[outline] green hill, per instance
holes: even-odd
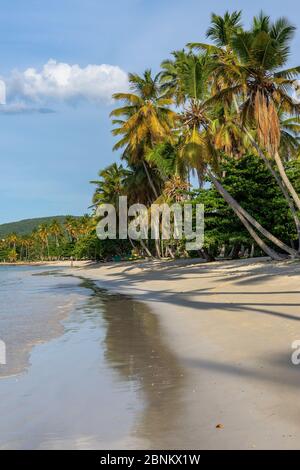
[[[40,218],[26,219],[10,223],[0,224],[0,238],[4,238],[6,236],[11,233],[16,233],[19,235],[24,235],[29,234],[41,224],[50,223],[54,219],[58,220],[62,224],[67,216],[59,216],[42,217]]]

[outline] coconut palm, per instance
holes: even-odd
[[[29,260],[30,254],[30,249],[31,249],[33,245],[33,241],[32,236],[28,235],[22,237],[22,244],[24,248],[25,252],[25,259],[28,260]]]
[[[14,250],[16,250],[16,245],[18,241],[18,237],[16,233],[12,233],[7,236],[6,240],[10,249],[11,247]]]
[[[248,32],[239,28],[235,30],[223,40],[222,47],[219,47],[220,42],[208,29],[208,34],[217,44],[210,49],[214,55],[216,63],[215,68],[215,76],[218,82],[223,81],[223,87],[216,97],[220,100],[224,100],[224,97],[236,99],[237,111],[241,114],[243,128],[271,171],[270,165],[264,153],[264,149],[273,157],[281,178],[296,206],[300,211],[300,200],[298,195],[286,174],[279,152],[281,138],[279,112],[284,112],[289,115],[297,115],[300,110],[299,104],[294,102],[291,96],[292,87],[295,79],[300,71],[300,66],[282,70],[288,59],[290,50],[290,43],[295,31],[294,27],[284,18],[278,19],[275,23],[271,22],[269,17],[262,13],[254,18],[252,27]],[[248,130],[254,127],[259,145],[255,145],[255,141]],[[211,46],[195,43],[190,46],[208,50]]]
[[[280,125],[281,132],[280,153],[282,156],[283,160],[287,162],[291,160],[295,159],[299,156],[300,144],[299,133],[300,135],[300,117],[296,116],[291,116],[287,117],[284,113],[279,113]]]
[[[211,18],[211,25],[207,31],[207,37],[213,40],[217,47],[227,47],[231,42],[233,35],[242,30],[242,25],[241,21],[242,11],[234,11],[231,13],[226,11],[223,17],[212,13]]]
[[[49,260],[50,257],[49,246],[49,238],[50,230],[48,225],[46,224],[41,224],[38,228],[37,232],[37,236],[39,239],[41,243],[42,248],[45,249],[46,249],[47,254]]]
[[[64,227],[68,235],[71,242],[73,242],[77,240],[78,238],[78,224],[76,218],[71,216],[67,216],[64,222]]]
[[[281,258],[271,248],[267,246],[263,239],[258,236],[253,227],[257,230],[265,237],[280,248],[293,256],[297,255],[296,251],[283,243],[267,231],[231,197],[221,184],[217,177],[218,160],[220,156],[215,147],[214,142],[215,138],[214,133],[215,130],[212,124],[214,116],[215,108],[211,106],[211,100],[206,99],[209,92],[209,86],[207,78],[211,71],[211,63],[206,54],[202,57],[195,57],[193,61],[187,60],[191,68],[190,73],[184,73],[183,79],[181,79],[182,67],[178,67],[179,72],[178,81],[182,80],[181,86],[187,99],[187,104],[181,114],[181,148],[180,153],[182,157],[203,174],[207,174],[212,182],[220,193],[231,207],[244,225],[262,249],[271,256],[276,259]],[[172,86],[174,90],[174,77],[172,77]]]
[[[286,122],[289,127],[289,131],[281,125],[280,117],[284,114],[285,120],[299,112],[299,105],[294,102],[290,95],[291,86],[300,69],[296,67],[285,70],[281,69],[289,56],[290,42],[295,30],[284,17],[272,24],[269,17],[262,13],[254,18],[252,27],[250,31],[244,31],[240,24],[235,28],[228,27],[227,33],[223,35],[222,28],[217,28],[216,24],[228,24],[228,14],[226,22],[221,16],[213,15],[213,25],[207,32],[207,36],[215,41],[215,46],[199,43],[191,43],[190,47],[207,51],[211,53],[215,66],[212,75],[214,79],[214,95],[212,101],[216,103],[233,102],[241,122],[240,127],[254,148],[276,180],[285,198],[292,213],[298,233],[300,250],[300,223],[297,211],[300,207],[299,197],[287,176],[278,149],[282,152],[284,145],[288,143],[288,147],[284,152],[285,156],[291,149],[292,144],[297,148],[296,141],[290,131],[293,124]],[[278,172],[272,167],[275,161]],[[273,161],[268,155],[273,156]],[[254,135],[251,129],[255,130]]]
[[[59,247],[59,239],[62,235],[62,228],[60,224],[57,219],[53,219],[49,226],[49,231],[50,235],[54,236],[55,240],[56,247]]]
[[[123,155],[126,157],[129,163],[140,163],[143,165],[155,197],[159,194],[150,174],[145,158],[147,152],[153,148],[156,144],[165,140],[171,139],[177,116],[175,112],[170,109],[172,102],[170,98],[164,96],[160,88],[159,74],[152,78],[151,70],[146,70],[142,76],[135,74],[129,74],[129,81],[132,93],[117,93],[112,96],[116,100],[120,100],[124,102],[124,106],[113,110],[110,115],[115,118],[112,122],[118,126],[111,132],[116,136],[121,136],[121,139],[114,145],[114,150],[125,148]]]
[[[124,180],[129,172],[121,165],[114,163],[113,164],[98,172],[100,180],[91,181],[92,184],[96,184],[97,186],[93,196],[93,204],[97,205],[101,203],[110,203],[116,206],[118,205],[118,199],[120,195],[124,194],[124,187],[123,189]]]
[[[147,206],[151,205],[153,201],[153,191],[149,183],[149,180],[146,172],[145,171],[145,166],[141,163],[134,164],[128,165],[128,172],[124,180],[124,191],[128,198],[128,203],[129,205],[137,203],[145,204]],[[149,164],[148,168],[148,172],[152,180],[155,180],[157,191],[160,193],[163,186],[163,182],[160,174],[156,166],[156,163],[149,160],[147,155],[146,159]]]
[[[161,179],[165,182],[174,176],[178,177],[183,180],[187,180],[188,178],[190,168],[189,167],[187,162],[179,156],[179,141],[173,144],[169,142],[165,142],[157,145],[148,153],[146,158],[148,162],[156,167]]]

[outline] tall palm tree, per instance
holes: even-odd
[[[284,113],[279,113],[280,125],[281,132],[280,153],[283,157],[284,161],[288,162],[288,161],[296,159],[299,155],[300,145],[300,137],[299,139],[300,131],[300,116],[291,116],[287,117]]]
[[[37,234],[37,235],[42,245],[42,247],[46,248],[48,259],[50,258],[49,243],[49,236],[50,232],[49,227],[47,224],[42,224],[38,227]]]
[[[189,168],[188,163],[184,159],[180,158],[179,151],[179,142],[172,144],[169,142],[165,142],[155,146],[152,151],[150,151],[146,158],[148,162],[156,167],[159,174],[164,183],[169,179],[171,179],[175,176],[183,180],[188,180]]]
[[[9,246],[9,248],[13,248],[11,249],[16,250],[16,245],[18,241],[18,237],[16,233],[12,233],[7,236],[6,240]]]
[[[216,22],[222,24],[226,23],[223,18],[213,14],[213,26],[207,31],[207,36],[215,41],[215,46],[199,43],[191,43],[190,47],[210,51],[215,63],[213,76],[216,81],[214,102],[232,100],[241,119],[241,127],[256,150],[276,180],[287,201],[293,215],[299,236],[299,251],[300,249],[300,223],[295,206],[300,210],[300,200],[298,195],[287,176],[281,159],[278,150],[283,150],[283,145],[280,146],[281,138],[286,142],[288,136],[290,144],[292,139],[283,131],[280,120],[280,114],[295,116],[300,110],[300,106],[291,99],[290,91],[295,77],[300,72],[300,67],[281,70],[289,55],[290,45],[295,29],[286,19],[281,18],[272,24],[269,17],[262,13],[254,19],[250,31],[244,31],[239,23],[238,28],[228,28],[227,34],[223,34],[220,28],[215,27]],[[278,173],[274,169],[268,154],[272,157],[276,165]],[[257,143],[252,133],[250,129],[254,129],[257,136]]]
[[[120,196],[124,194],[124,180],[129,173],[129,171],[122,166],[115,163],[105,168],[98,173],[100,180],[96,180],[89,182],[97,185],[96,189],[93,195],[93,204],[97,205],[100,203],[109,203],[113,204],[117,207],[119,195]]]
[[[175,126],[177,114],[171,110],[172,100],[164,95],[160,89],[159,74],[153,77],[150,70],[146,70],[142,76],[135,74],[129,74],[129,81],[132,93],[117,93],[112,96],[116,100],[120,100],[124,102],[124,106],[113,110],[110,115],[115,118],[112,123],[118,126],[111,132],[116,136],[121,136],[121,139],[114,145],[114,150],[126,147],[123,154],[126,157],[129,163],[141,163],[144,167],[147,176],[155,197],[159,194],[151,176],[145,157],[148,151],[152,149],[156,144],[167,139],[171,140],[172,136],[172,130]]]
[[[149,180],[143,164],[141,163],[137,163],[128,165],[128,172],[124,180],[124,191],[128,198],[128,204],[130,205],[136,203],[144,204],[149,207],[153,201],[153,191],[149,183]],[[160,194],[162,186],[162,181],[161,176],[156,166],[156,163],[148,159],[148,153],[146,159],[148,164],[148,173],[150,174],[150,178],[155,181],[156,185],[155,186]]]
[[[78,225],[77,220],[75,217],[71,216],[67,216],[65,220],[64,225],[66,231],[69,236],[71,242],[73,242],[77,240],[78,238]]]
[[[95,228],[97,223],[95,219],[87,214],[86,214],[78,219],[78,232],[79,236],[85,236],[91,233]]]
[[[212,64],[206,54],[202,57],[195,57],[193,61],[190,61],[190,55],[187,63],[191,66],[190,73],[185,72],[182,79],[182,73],[183,67],[179,65],[178,81],[182,81],[181,87],[185,92],[187,103],[181,116],[181,157],[189,161],[191,165],[197,168],[198,172],[206,173],[216,188],[232,208],[241,221],[262,249],[268,254],[276,259],[280,258],[264,241],[255,231],[253,227],[257,230],[265,237],[280,248],[293,256],[297,255],[296,251],[286,245],[271,234],[263,227],[232,198],[221,184],[216,175],[217,171],[218,161],[220,154],[216,151],[214,143],[214,130],[212,125],[215,107],[211,106],[210,100],[206,100],[209,93],[208,77],[211,72]],[[172,77],[172,86],[174,89],[174,77]]]
[[[29,235],[27,235],[22,238],[22,243],[25,250],[25,258],[28,262],[29,259],[30,249],[33,245],[33,240],[31,236]]]
[[[53,219],[51,223],[50,222],[49,231],[50,235],[54,236],[55,240],[56,247],[59,247],[59,239],[62,235],[62,228],[60,224],[57,219]]]
[[[217,47],[227,47],[230,43],[232,39],[233,35],[242,30],[242,25],[241,21],[242,11],[234,11],[231,13],[226,11],[223,17],[212,12],[211,19],[211,25],[207,31],[207,37],[213,40]]]

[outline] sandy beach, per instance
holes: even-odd
[[[3,267],[2,282],[4,297],[1,333],[7,344],[7,362],[0,381],[1,407],[0,448],[72,449],[296,449],[300,447],[300,407],[299,403],[300,367],[292,364],[292,343],[300,338],[299,286],[300,263],[295,261],[273,262],[264,257],[250,260],[228,261],[206,263],[200,260],[144,261],[98,264],[89,262],[52,262],[37,266]]]
[[[300,339],[300,300],[299,296],[300,262],[272,262],[265,259],[218,262],[207,264],[194,260],[163,262],[147,262],[95,264],[77,263],[70,272],[77,276],[92,279],[100,286],[118,293],[128,294],[148,304],[159,317],[165,337],[187,375],[189,385],[185,390],[185,396],[180,398],[177,411],[181,410],[177,431],[178,439],[173,436],[163,444],[167,448],[179,444],[185,434],[185,423],[189,423],[189,432],[194,432],[191,445],[195,447],[195,435],[200,449],[261,449],[268,448],[291,449],[300,447],[300,405],[299,401],[300,367],[291,364],[292,342]],[[153,430],[157,429],[155,406],[151,416]],[[154,446],[160,447],[159,432]]]

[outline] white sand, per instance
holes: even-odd
[[[264,260],[242,261],[201,264],[194,262],[154,262],[116,263],[85,266],[73,270],[76,275],[91,278],[106,288],[133,295],[141,300],[147,301],[159,315],[167,338],[186,370],[190,386],[183,397],[185,413],[182,424],[189,422],[188,430],[194,429],[190,446],[195,448],[195,436],[197,436],[198,448],[210,449],[271,448],[287,449],[300,447],[300,367],[291,364],[292,341],[300,339],[300,262],[290,262],[277,263]],[[215,427],[219,424],[223,425],[220,430]],[[180,439],[176,446],[180,447]]]

